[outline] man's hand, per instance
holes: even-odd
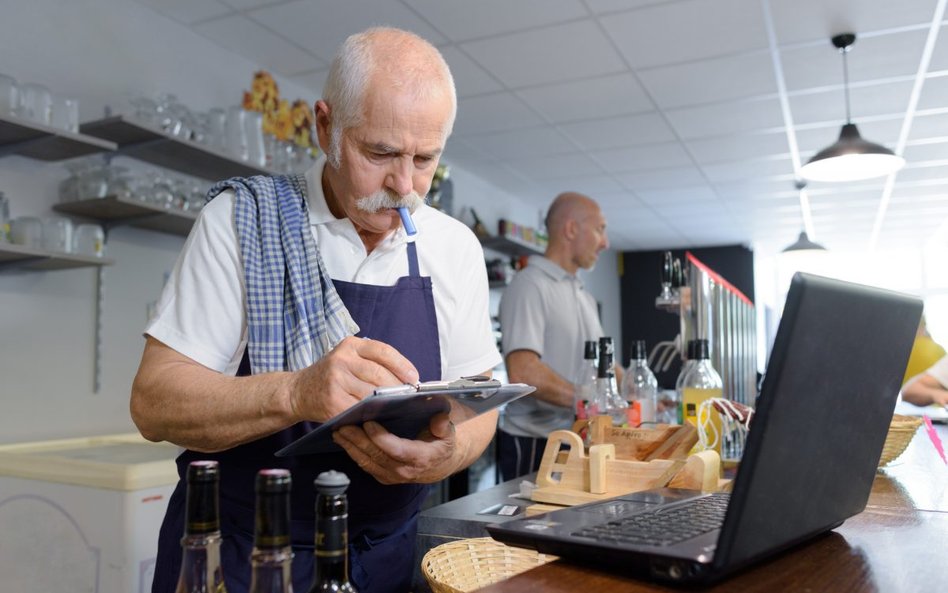
[[[382,342],[363,338],[347,337],[316,363],[296,373],[290,392],[290,404],[296,419],[323,422],[347,409],[371,393],[378,387],[417,382],[419,378],[418,372],[409,360],[392,347]]]
[[[334,433],[333,440],[343,448],[361,469],[372,475],[382,484],[419,483],[433,483],[461,469],[458,465],[456,451],[458,445],[456,428],[447,414],[442,413],[433,417],[428,428],[414,440],[400,438],[386,430],[377,422],[368,422],[361,426],[344,426]]]

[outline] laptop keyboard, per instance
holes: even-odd
[[[607,523],[585,528],[572,534],[576,536],[588,537],[603,541],[642,545],[667,546],[708,532],[720,528],[723,522],[729,499],[729,493],[716,493],[711,495],[686,502],[675,507],[643,512]]]

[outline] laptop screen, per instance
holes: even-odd
[[[800,273],[794,275],[758,400],[754,418],[715,555],[714,565],[732,567],[749,561],[761,554],[790,546],[827,529],[862,511],[867,501],[922,308],[921,300],[894,292]]]

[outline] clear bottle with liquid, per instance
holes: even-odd
[[[693,339],[687,341],[685,361],[684,359],[679,373],[677,377],[674,392],[674,400],[669,401],[663,400],[662,405],[667,414],[666,417],[670,422],[677,422],[677,424],[682,424],[684,420],[683,416],[682,397],[682,387],[689,371],[694,367],[696,361],[695,356],[695,345],[697,340]]]
[[[722,398],[723,381],[712,365],[709,356],[709,345],[706,339],[695,340],[694,355],[694,363],[683,380],[680,392],[684,420],[704,430],[712,440],[716,440],[716,448],[720,453],[721,432],[722,428],[720,417],[717,413],[713,413],[708,407],[701,408],[702,402],[712,398]]]
[[[347,528],[348,504],[345,492],[350,482],[345,473],[334,471],[319,473],[314,483],[317,492],[316,503],[316,522],[314,556],[314,582],[307,593],[357,593],[349,579],[348,568],[348,532]]]
[[[257,473],[255,486],[256,502],[254,543],[251,555],[251,581],[249,593],[292,593],[292,560],[293,556],[290,537],[290,505],[291,473],[285,469],[262,469]]]
[[[584,360],[575,382],[574,397],[574,419],[585,420],[599,412],[593,408],[595,396],[595,388],[598,369],[598,343],[592,339],[584,342]]]
[[[635,340],[632,344],[632,353],[629,366],[623,377],[621,393],[623,398],[627,401],[629,408],[628,415],[630,427],[637,427],[643,424],[654,424],[657,420],[656,416],[658,396],[658,384],[655,376],[650,369],[647,362],[646,345],[644,340]]]
[[[217,461],[209,460],[192,461],[188,466],[186,478],[187,483],[185,532],[181,542],[183,552],[181,569],[175,591],[177,593],[226,593],[220,554],[221,536],[219,518],[219,469]]]
[[[609,415],[612,419],[613,425],[618,426],[628,425],[628,405],[619,392],[616,382],[614,364],[614,346],[611,337],[602,337],[599,341],[599,353],[595,391],[594,403],[599,415]]]

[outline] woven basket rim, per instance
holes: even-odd
[[[460,593],[489,585],[558,558],[535,551],[506,545],[488,537],[461,539],[444,543],[429,550],[424,556],[421,563],[422,572],[434,593]]]

